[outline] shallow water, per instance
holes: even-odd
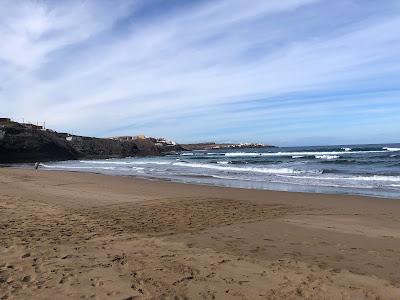
[[[40,168],[49,169],[90,172],[118,175],[130,175],[148,178],[156,178],[182,182],[246,188],[288,191],[351,194],[356,194],[400,199],[400,144],[384,145],[353,145],[310,147],[267,148],[194,151],[159,157],[71,161],[42,163]]]

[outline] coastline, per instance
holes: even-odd
[[[389,200],[395,200],[400,201],[400,197],[396,196],[390,197],[389,196],[385,197],[383,196],[370,194],[356,193],[354,191],[348,191],[344,189],[340,190],[340,189],[336,187],[329,190],[327,189],[325,192],[321,191],[312,191],[312,187],[307,187],[311,190],[306,190],[300,191],[292,188],[292,189],[283,190],[275,189],[248,187],[240,187],[232,185],[217,184],[197,182],[195,183],[188,181],[169,179],[171,178],[155,177],[140,175],[111,174],[107,174],[97,171],[57,170],[41,169],[41,171],[50,172],[85,173],[99,175],[119,177],[125,177],[134,179],[145,180],[160,182],[164,182],[188,185],[196,186],[215,187],[243,190],[251,190],[271,192],[286,193],[311,194],[315,194],[323,196],[330,195],[370,198],[376,199]],[[9,166],[5,166],[2,168],[17,169],[26,169],[28,168],[22,167]]]
[[[0,168],[1,270],[0,295],[38,299],[48,298],[56,294],[62,299],[96,296],[109,299],[186,297],[190,298],[245,299],[316,298],[335,299],[339,296],[345,299],[396,299],[400,297],[399,251],[400,247],[400,200],[347,195],[271,191],[200,185],[137,178],[129,176],[113,176],[90,173],[55,171],[39,171],[11,168]]]
[[[252,189],[331,194],[358,195],[386,198],[400,199],[400,171],[398,165],[399,148],[389,147],[394,145],[348,145],[347,147],[327,146],[314,148],[302,147],[278,148],[273,150],[259,149],[255,150],[249,149],[238,152],[229,150],[177,153],[159,157],[131,157],[118,159],[94,160],[62,161],[43,163],[42,168],[50,170],[70,170],[86,172],[92,172],[111,175],[125,175],[149,178],[166,179],[170,181],[188,183]]]
[[[370,195],[359,194],[350,192],[344,192],[334,191],[335,189],[331,190],[335,192],[323,192],[305,191],[287,190],[267,189],[263,188],[243,187],[238,187],[234,186],[205,183],[197,182],[199,183],[194,183],[187,181],[180,181],[167,178],[135,175],[115,174],[106,174],[101,172],[95,171],[88,171],[66,170],[59,170],[39,169],[39,171],[44,172],[62,173],[85,174],[90,174],[103,176],[118,177],[130,178],[134,180],[141,180],[155,182],[160,182],[171,183],[181,185],[212,187],[227,189],[241,190],[254,191],[262,191],[269,192],[312,195],[327,196],[336,196],[369,198],[373,199],[386,200],[384,201],[390,200],[399,201],[400,203],[400,198],[394,197],[386,197]],[[32,169],[26,167],[22,167],[11,165],[0,165],[0,169],[6,169],[25,170],[32,171]],[[33,169],[34,164],[30,163]]]

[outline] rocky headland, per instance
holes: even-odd
[[[67,133],[60,133],[52,130],[44,129],[40,126],[29,124],[23,124],[4,118],[0,120],[0,163],[27,163],[41,161],[70,160],[78,159],[113,158],[132,156],[151,156],[184,150],[181,146],[171,143],[163,142],[158,139],[146,137],[142,138],[128,140],[88,137],[71,135]]]
[[[116,158],[135,156],[155,156],[162,155],[174,152],[200,150],[273,147],[275,146],[255,143],[243,143],[239,144],[231,143],[217,143],[213,142],[186,144],[178,144],[163,138],[154,138],[141,135],[137,136],[129,136],[106,138],[101,138],[72,135],[68,133],[62,133],[47,129],[37,125],[14,122],[7,118],[0,118],[0,163],[26,163],[63,160]]]

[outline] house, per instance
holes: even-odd
[[[70,135],[66,137],[66,140],[70,142],[75,141],[81,141],[82,139],[82,137],[78,136],[72,136]]]
[[[164,138],[159,138],[157,139],[157,143],[159,143],[165,145],[172,145],[172,146],[176,145],[176,142],[172,141],[173,140],[168,140]]]
[[[132,140],[132,136],[118,136],[116,137],[111,137],[112,140],[123,141],[128,141]]]
[[[134,139],[146,139],[147,137],[145,135],[141,134],[142,135],[138,135],[131,137]]]
[[[124,141],[141,140],[146,139],[148,138],[144,135],[137,135],[135,136],[123,136],[111,137],[110,139],[116,140],[119,141]]]
[[[31,129],[42,130],[43,128],[43,126],[37,125],[26,123],[22,124],[23,126],[29,129]]]
[[[9,118],[2,118],[4,117],[0,118],[0,123],[7,123],[11,122],[11,119]]]

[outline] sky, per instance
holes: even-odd
[[[268,1],[228,0],[144,0],[28,1],[0,0],[0,116],[8,116],[17,121],[45,122],[48,128],[76,134],[102,137],[143,134],[169,138],[179,142],[260,142],[285,146],[400,142],[400,0],[272,0]]]

